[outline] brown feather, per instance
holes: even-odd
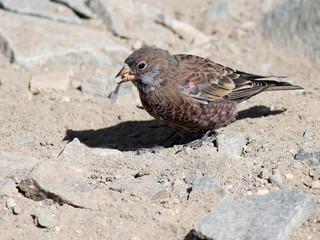
[[[217,99],[227,99],[239,102],[249,98],[263,91],[286,90],[291,90],[302,89],[301,87],[292,85],[286,82],[279,82],[274,80],[264,79],[269,77],[280,78],[275,76],[265,76],[252,74],[236,70],[216,63],[211,60],[192,55],[178,54],[180,55],[174,55],[179,63],[179,72],[181,73],[178,79],[180,78],[181,92],[189,95],[201,103],[213,101]]]

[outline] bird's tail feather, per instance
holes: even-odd
[[[284,82],[280,82],[269,80],[265,80],[266,84],[267,82],[267,86],[265,90],[266,91],[271,91],[288,90],[299,90],[303,89],[302,87],[295,85],[290,84],[292,83]]]

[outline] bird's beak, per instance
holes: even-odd
[[[135,79],[135,75],[133,73],[132,75],[132,70],[130,68],[127,64],[125,64],[118,74],[117,73],[116,78],[120,76],[121,76],[121,81],[117,83],[120,84],[124,82],[131,81],[133,81]]]

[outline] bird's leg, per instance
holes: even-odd
[[[201,138],[193,142],[189,143],[183,146],[186,147],[193,148],[195,150],[202,146],[203,143],[208,137],[212,132],[214,130],[208,130]]]

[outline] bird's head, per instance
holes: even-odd
[[[131,81],[137,85],[137,81],[148,87],[155,87],[159,86],[162,81],[166,80],[163,74],[170,69],[174,69],[177,63],[174,57],[167,51],[162,49],[150,47],[144,47],[139,49],[134,52],[125,60],[123,68],[119,72],[116,77],[121,77],[119,84],[124,82]]]

